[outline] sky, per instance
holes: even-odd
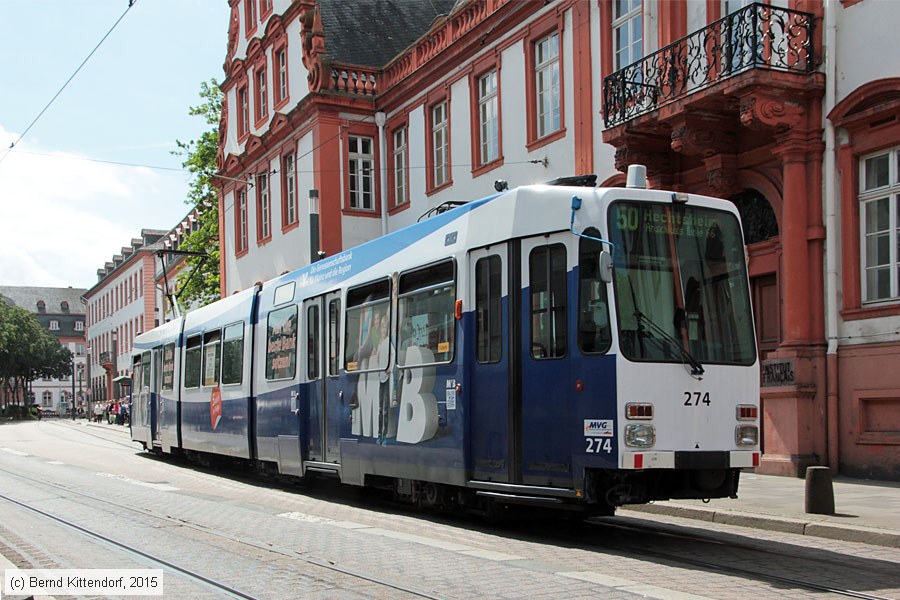
[[[187,195],[191,177],[181,169],[182,158],[172,155],[177,141],[190,142],[210,127],[201,116],[189,116],[189,107],[201,104],[200,83],[213,78],[222,82],[230,11],[227,0],[136,0],[130,10],[128,0],[0,0],[0,285],[90,288],[98,282],[97,271],[145,228],[171,230],[188,212]],[[102,44],[13,149],[8,151],[124,13],[123,17]]]

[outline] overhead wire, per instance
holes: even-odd
[[[137,0],[129,0],[127,8],[95,46],[87,56],[31,122],[19,136],[15,141],[11,143],[4,154],[0,158],[0,165],[14,148],[40,119],[85,65],[124,18],[134,5]]]

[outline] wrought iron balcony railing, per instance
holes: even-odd
[[[102,366],[102,364],[112,364],[112,356],[110,352],[101,352],[99,355],[99,362]]]
[[[603,90],[604,118],[606,128],[618,125],[680,98],[752,69],[763,69],[795,73],[811,73],[815,68],[813,49],[813,15],[760,3],[755,3],[733,13],[604,78]]]

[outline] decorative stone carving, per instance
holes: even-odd
[[[307,77],[310,92],[319,92],[329,70],[325,66],[325,48],[324,31],[317,2],[313,0],[302,0],[300,17],[301,27],[302,62],[308,73]]]
[[[775,128],[778,132],[801,126],[803,122],[804,110],[803,105],[779,98],[774,98],[758,94],[751,94],[741,98],[740,109],[740,121],[744,126],[757,129],[762,128]]]

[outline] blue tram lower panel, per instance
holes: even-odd
[[[282,472],[298,474],[302,457],[301,450],[305,444],[306,430],[305,423],[300,420],[307,414],[306,404],[301,400],[307,396],[302,388],[299,395],[292,400],[291,393],[296,393],[297,385],[286,385],[284,388],[268,392],[257,397],[255,403],[255,435],[257,450],[257,458],[261,461],[277,463]]]
[[[232,399],[223,399],[219,402],[194,400],[181,402],[182,449],[198,451],[242,458],[250,458],[249,405],[247,397],[239,397]]]
[[[399,369],[388,377],[375,372],[352,374],[341,378],[341,390],[346,398],[351,398],[349,419],[340,414],[336,417],[344,422],[340,425],[340,455],[342,479],[345,483],[362,484],[366,475],[411,479],[464,486],[467,479],[465,406],[457,396],[457,383],[463,381],[456,363]]]

